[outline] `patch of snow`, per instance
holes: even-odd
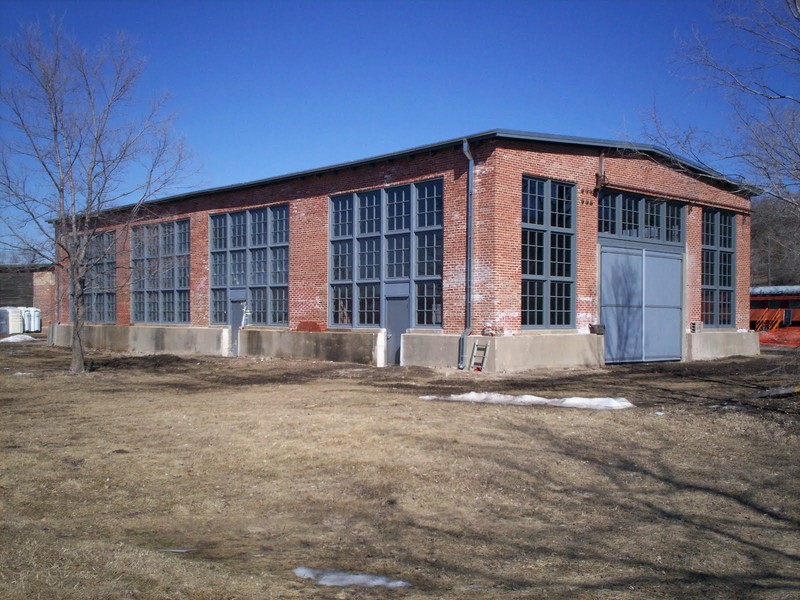
[[[33,373],[29,372],[16,372],[15,371],[14,376],[33,376]]]
[[[750,294],[755,296],[764,295],[795,295],[800,294],[800,285],[796,285],[792,286],[766,286],[750,287]]]
[[[623,398],[598,397],[594,398],[574,397],[559,399],[552,399],[529,395],[516,396],[489,392],[469,392],[469,393],[446,396],[419,396],[424,400],[442,400],[446,401],[517,405],[521,406],[538,405],[544,405],[560,407],[597,409],[623,409],[635,406]]]
[[[13,343],[20,342],[37,341],[31,336],[22,334],[18,334],[2,339],[0,339],[0,343]]]
[[[408,582],[390,579],[384,576],[359,573],[352,573],[343,571],[335,570],[312,569],[304,567],[298,567],[294,570],[294,574],[300,578],[309,579],[320,585],[341,587],[348,586],[357,586],[370,588],[375,587],[398,588],[412,586]]]

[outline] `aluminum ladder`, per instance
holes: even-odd
[[[488,360],[489,350],[489,341],[476,341],[473,346],[470,361],[470,371],[480,372],[484,371],[486,365]]]

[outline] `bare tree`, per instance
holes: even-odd
[[[86,51],[65,35],[59,22],[52,20],[45,34],[38,25],[26,27],[5,46],[10,71],[4,74],[0,94],[0,116],[3,128],[0,144],[0,217],[7,230],[0,240],[3,245],[33,253],[56,264],[66,276],[70,306],[72,360],[70,370],[75,373],[84,371],[84,324],[87,285],[115,286],[118,280],[113,260],[119,236],[124,236],[143,202],[158,196],[177,183],[185,170],[186,158],[182,142],[173,136],[171,118],[163,113],[164,99],[158,99],[139,111],[135,91],[143,70],[143,61],[135,57],[130,44],[123,35],[107,40],[97,52]],[[131,209],[117,212],[107,210],[123,204]],[[116,234],[102,234],[109,225],[115,225]]]
[[[751,281],[753,285],[791,285],[800,282],[800,246],[797,242],[800,237],[800,213],[791,209],[790,205],[774,198],[764,197],[754,201],[751,233],[752,237],[751,250]]]
[[[729,10],[721,19],[729,44],[724,48],[695,30],[691,39],[682,45],[681,60],[703,84],[722,90],[731,116],[731,126],[724,132],[709,132],[696,128],[663,123],[655,110],[649,116],[645,134],[653,141],[702,164],[723,163],[728,171],[761,189],[766,197],[785,203],[791,211],[800,212],[800,72],[800,0],[750,0],[746,2],[724,4]]]

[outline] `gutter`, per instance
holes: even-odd
[[[464,138],[462,146],[462,150],[469,162],[468,171],[468,181],[466,227],[466,239],[467,243],[465,273],[465,328],[460,336],[458,350],[459,354],[458,363],[458,368],[462,370],[465,368],[465,351],[466,339],[472,328],[472,310],[471,306],[472,286],[472,256],[473,234],[472,230],[473,216],[474,159],[471,153],[468,140]]]

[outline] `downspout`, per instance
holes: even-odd
[[[465,328],[462,333],[459,340],[459,349],[458,368],[463,370],[465,367],[465,353],[466,339],[470,332],[472,327],[472,311],[471,307],[472,287],[472,246],[473,242],[472,227],[474,171],[474,159],[471,153],[468,141],[465,137],[463,141],[462,150],[469,162],[468,171],[467,209],[466,220],[466,239],[467,243],[465,271]]]

